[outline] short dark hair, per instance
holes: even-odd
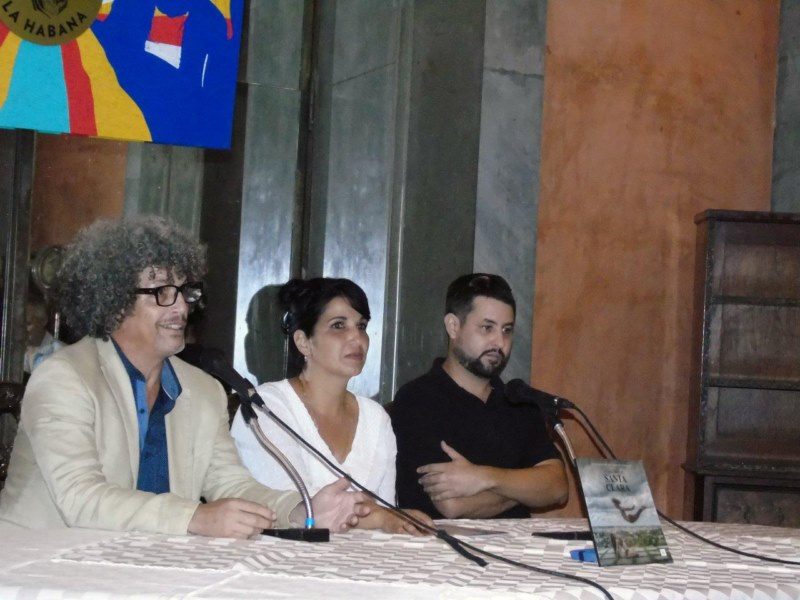
[[[107,339],[130,313],[137,298],[134,291],[139,285],[139,274],[149,267],[167,268],[170,281],[173,274],[196,282],[206,273],[205,248],[185,231],[163,218],[152,216],[136,216],[117,221],[100,220],[82,230],[67,248],[59,274],[59,303],[67,323],[80,338],[86,335]]]
[[[322,278],[300,279],[292,279],[282,286],[278,293],[279,303],[285,312],[282,319],[281,327],[285,335],[289,336],[289,356],[287,371],[289,377],[295,376],[303,370],[304,358],[294,343],[293,337],[294,331],[301,330],[310,338],[315,325],[329,302],[334,299],[340,297],[344,299],[368,321],[371,317],[367,297],[363,289],[351,280],[342,278]]]
[[[454,314],[463,322],[466,317],[473,309],[473,301],[475,297],[481,296],[495,299],[511,306],[516,315],[516,304],[510,287],[505,279],[498,275],[482,273],[472,273],[463,275],[454,280],[448,287],[445,308],[445,314]]]

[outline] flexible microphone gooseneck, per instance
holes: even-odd
[[[564,430],[557,412],[562,408],[572,409],[579,413],[583,420],[588,426],[603,448],[605,456],[618,460],[616,455],[588,417],[577,405],[561,397],[530,387],[522,379],[516,379],[509,382],[506,387],[508,400],[515,404],[534,404],[540,407],[547,418],[553,419],[555,431],[559,425]],[[747,557],[775,563],[793,565],[800,565],[799,561],[793,561],[745,552],[708,539],[677,522],[660,511],[656,509],[658,515],[679,530],[699,540],[719,549]],[[565,443],[574,465],[574,454],[567,439]],[[562,440],[566,438],[566,433],[559,433]]]
[[[480,554],[507,564],[542,574],[576,581],[598,589],[608,600],[614,600],[607,590],[591,580],[578,576],[545,569],[510,559],[467,543],[443,530],[426,524],[400,508],[385,500],[354,479],[346,472],[336,465],[269,409],[250,383],[236,371],[220,356],[213,354],[204,354],[199,361],[201,368],[229,385],[241,397],[243,418],[258,422],[258,418],[252,406],[256,405],[285,431],[335,472],[371,498],[395,514],[412,523],[421,530],[428,531],[447,544],[460,555],[483,568],[489,563],[472,553]]]

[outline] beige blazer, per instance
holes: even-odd
[[[200,370],[174,357],[169,358],[182,388],[172,411],[166,416],[170,493],[156,494],[136,490],[139,461],[138,425],[131,382],[112,342],[88,337],[58,352],[39,366],[31,376],[22,403],[20,426],[11,457],[6,485],[0,496],[0,518],[30,528],[79,527],[114,530],[140,530],[184,535],[201,496],[210,501],[233,496],[265,504],[277,512],[279,526],[288,526],[288,514],[300,499],[296,492],[275,491],[258,484],[241,464],[229,433],[225,394],[218,382]]]

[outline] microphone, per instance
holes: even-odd
[[[237,372],[228,362],[222,352],[214,349],[203,349],[198,354],[194,362],[198,367],[229,385],[239,396],[243,406],[253,404],[267,410],[263,401],[255,391],[254,386]],[[243,415],[248,423],[252,415]]]
[[[572,409],[576,408],[572,402],[564,398],[532,387],[527,384],[521,379],[515,379],[510,381],[506,385],[506,395],[509,401],[514,404],[534,404],[538,406],[545,412],[549,414],[563,408]]]
[[[506,384],[506,398],[513,404],[532,404],[538,406],[545,417],[551,424],[556,434],[561,438],[571,462],[575,465],[576,457],[574,451],[558,414],[560,409],[565,408],[576,409],[577,407],[570,401],[553,394],[531,387],[521,379],[513,379]]]

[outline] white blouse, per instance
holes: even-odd
[[[388,415],[382,406],[369,398],[356,396],[359,411],[355,434],[350,452],[343,462],[338,461],[320,435],[309,413],[288,380],[260,384],[257,391],[269,409],[331,461],[367,488],[390,502],[395,503],[396,441]],[[311,495],[316,494],[319,489],[337,479],[338,475],[257,408],[258,422],[263,432],[286,456],[298,471]],[[294,484],[279,464],[261,445],[244,421],[240,408],[232,422],[231,432],[243,463],[257,481],[273,489],[295,489]]]

